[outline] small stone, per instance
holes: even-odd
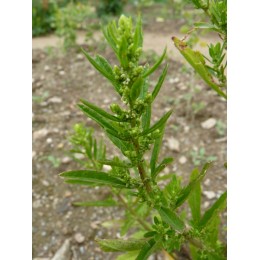
[[[76,233],[74,237],[74,239],[75,239],[77,243],[83,243],[85,241],[85,237],[80,233]]]
[[[66,156],[66,157],[63,158],[62,161],[63,164],[67,164],[71,162],[73,160],[71,158]]]
[[[189,132],[190,128],[189,126],[184,126],[184,132],[187,133]]]
[[[58,149],[60,149],[64,147],[64,144],[63,143],[59,143],[57,146]]]
[[[81,54],[77,54],[77,60],[84,60],[84,56]]]
[[[48,185],[49,187],[49,182],[45,180],[44,181],[43,179],[42,184],[47,187]]]
[[[203,205],[204,210],[205,209],[209,207],[208,206],[210,205],[210,202],[209,201],[205,201]]]
[[[62,98],[54,96],[54,97],[51,98],[47,101],[50,103],[62,103]]]
[[[75,156],[75,158],[80,160],[85,158],[85,156],[83,154],[77,153],[73,156]]]
[[[59,70],[59,75],[63,76],[64,74],[65,76],[65,71],[61,70],[60,72]]]
[[[67,198],[67,197],[71,197],[72,193],[71,192],[67,190],[68,191],[65,191],[64,197]]]
[[[49,130],[45,128],[41,129],[37,131],[34,131],[33,134],[33,139],[35,140],[40,139],[47,136],[49,132]]]
[[[44,74],[43,76],[42,74],[40,77],[40,80],[44,80],[45,78]]]
[[[202,128],[205,129],[209,129],[213,128],[216,124],[216,119],[214,118],[210,118],[205,121],[201,123]]]
[[[160,17],[156,17],[156,22],[160,22],[158,23],[164,22],[164,18]]]
[[[179,163],[181,164],[185,164],[187,162],[187,158],[185,156],[181,156],[179,159]]]
[[[106,99],[108,98],[104,99],[103,103],[104,101],[104,104],[109,104],[111,102],[110,99]]]
[[[49,144],[51,144],[53,142],[52,138],[47,138],[46,142]]]
[[[62,246],[59,249],[55,254],[53,258],[51,259],[54,260],[66,260],[71,259],[70,244],[70,240],[68,239],[66,239]]]
[[[216,193],[212,191],[204,191],[203,193],[209,200],[210,198],[210,200],[215,198],[216,197]]]
[[[206,179],[204,183],[205,186],[209,186],[210,184],[210,179]]]
[[[41,207],[41,205],[42,205],[40,200],[35,200],[37,201],[34,201],[32,205],[34,209],[35,207],[35,209]]]
[[[170,84],[178,83],[180,81],[178,77],[176,78],[170,78],[169,81]]]
[[[32,151],[32,158],[33,160],[36,155],[36,152],[34,151]]]
[[[179,142],[178,140],[172,137],[168,139],[167,142],[168,148],[173,151],[178,152],[180,151]]]
[[[50,69],[51,68],[47,65],[45,65],[44,68],[45,71],[49,71]]]
[[[39,88],[43,86],[43,83],[40,81],[36,83],[36,88]]]

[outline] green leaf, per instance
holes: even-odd
[[[150,128],[146,130],[145,130],[140,134],[141,136],[151,133],[160,128],[164,126],[171,114],[172,114],[173,110],[168,111],[158,122],[157,122]]]
[[[99,56],[98,62],[94,59],[82,48],[81,49],[83,53],[87,58],[94,68],[97,70],[112,83],[118,93],[119,89],[119,87],[115,79],[113,74],[112,74],[108,71],[106,69],[104,66],[105,65],[100,65],[100,57],[102,56]]]
[[[162,207],[162,208],[157,209],[163,221],[164,221],[171,226],[174,230],[181,231],[185,228],[185,224],[184,223],[178,216],[175,212],[167,208]]]
[[[131,89],[130,96],[132,101],[134,101],[139,97],[142,87],[144,83],[144,79],[140,77],[133,83],[132,87],[131,85]]]
[[[128,143],[127,143],[112,135],[108,133],[107,135],[110,140],[121,150],[123,154],[130,149],[131,149],[132,146]]]
[[[96,201],[92,201],[78,202],[74,202],[73,204],[74,206],[87,207],[92,206],[90,207],[95,206],[101,207],[99,206],[106,207],[117,206],[117,202],[110,198],[109,199]]]
[[[131,187],[127,187],[126,183],[119,179],[111,176],[106,173],[97,171],[87,170],[78,170],[74,171],[70,171],[61,173],[60,176],[66,178],[64,179],[73,180],[87,182],[91,182],[103,185],[110,185],[114,187],[121,188],[133,188]]]
[[[190,194],[193,189],[196,188],[197,183],[198,183],[205,177],[207,170],[211,167],[212,163],[213,162],[208,162],[210,163],[206,163],[198,176],[192,181],[184,188],[181,191],[176,202],[175,208],[176,206],[176,208],[183,204]]]
[[[119,49],[118,56],[120,60],[120,62],[122,66],[122,67],[126,69],[128,66],[129,61],[128,60],[127,53],[128,45],[125,35],[123,35],[122,38],[121,45],[120,43]]]
[[[123,254],[117,257],[116,260],[135,260],[139,252],[140,251],[132,251],[130,252],[129,252],[125,254]]]
[[[102,116],[98,113],[92,109],[81,104],[78,104],[78,107],[86,114],[92,119],[97,122],[100,126],[106,130],[109,129],[110,131],[110,133],[112,133],[116,136],[118,136],[117,131],[116,133],[115,129],[119,130],[120,129],[113,124],[113,123],[108,121]]]
[[[98,113],[102,116],[110,120],[118,122],[120,122],[122,121],[118,118],[110,114],[104,110],[98,107],[83,99],[79,100],[86,106],[91,109]]]
[[[148,76],[154,72],[159,66],[162,62],[166,54],[167,49],[166,46],[162,55],[159,59],[151,68],[144,72],[143,76],[144,78]]]
[[[151,115],[151,104],[149,104],[146,108],[146,109],[142,117],[142,126],[144,130],[148,129],[150,127]]]
[[[198,224],[200,220],[201,216],[201,187],[200,182],[197,182],[194,186],[193,190],[191,191],[189,196],[188,198],[188,202],[191,209],[192,217],[194,224]],[[191,174],[190,179],[191,182],[197,178],[198,178],[199,174],[199,173],[198,169],[194,169]]]
[[[143,46],[143,41],[142,24],[142,20],[140,15],[139,14],[137,21],[135,29],[134,38],[134,49],[137,50],[138,48]]]
[[[90,186],[94,187],[97,186],[101,186],[105,184],[96,183],[87,181],[72,179],[65,179],[64,182],[69,184],[73,184],[86,186]]]
[[[170,157],[163,159],[163,160],[156,169],[152,172],[151,173],[152,178],[155,179],[158,174],[169,164],[173,162],[174,159],[171,157]]]
[[[225,207],[226,209],[227,193],[228,192],[224,192],[218,199],[204,214],[199,224],[199,226],[201,229],[205,227],[210,221],[213,217],[217,216]]]
[[[154,89],[152,93],[152,100],[154,101],[159,92],[164,81],[167,74],[168,68],[168,64],[167,64],[164,69]]]
[[[135,251],[140,249],[148,242],[144,239],[139,240],[135,239],[130,239],[126,240],[120,239],[97,239],[96,241],[99,245],[102,250],[106,252],[120,252]]]
[[[176,47],[193,68],[208,85],[218,93],[218,94],[226,99],[228,97],[214,81],[206,66],[205,61],[205,59],[201,53],[197,51],[193,51],[192,49],[188,47],[186,43],[180,40],[176,37],[173,37],[173,40]]]
[[[145,260],[153,253],[157,250],[158,244],[162,241],[158,240],[157,241],[154,239],[152,239],[148,241],[143,246],[136,259],[137,260]]]

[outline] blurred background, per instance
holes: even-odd
[[[107,189],[92,189],[64,184],[57,173],[73,169],[80,169],[83,159],[80,154],[74,156],[69,152],[72,148],[71,139],[74,124],[81,123],[86,127],[94,130],[93,135],[99,140],[103,139],[107,147],[107,153],[115,155],[119,153],[105,137],[99,127],[79,111],[76,105],[79,99],[83,98],[105,109],[109,109],[109,105],[120,100],[108,82],[93,69],[79,49],[82,47],[92,55],[101,54],[113,64],[117,64],[116,58],[103,37],[101,27],[122,14],[131,16],[135,22],[139,12],[143,16],[144,44],[142,62],[152,64],[158,59],[167,44],[168,50],[165,62],[169,64],[168,74],[161,92],[153,107],[153,120],[160,118],[164,112],[173,107],[174,113],[168,123],[165,135],[162,154],[175,157],[175,163],[164,170],[164,174],[175,173],[186,182],[193,167],[201,167],[208,159],[217,162],[203,183],[204,189],[204,210],[226,189],[226,173],[222,167],[226,160],[226,102],[219,97],[194,74],[193,70],[185,61],[175,48],[171,36],[177,36],[181,38],[192,29],[194,22],[207,20],[204,13],[197,9],[187,0],[131,0],[127,1],[113,0],[80,1],[58,0],[32,0],[32,99],[33,150],[32,154],[33,166],[33,259],[83,259],[116,259],[116,254],[102,253],[94,241],[95,238],[119,237],[118,226],[125,220],[120,208],[74,207],[72,202],[105,198],[108,194]],[[207,44],[218,42],[218,35],[203,30],[190,33],[187,41],[189,45],[207,55]],[[150,85],[154,87],[164,65],[150,78]],[[159,255],[155,255],[153,259],[164,259]],[[63,255],[56,256],[63,249]]]

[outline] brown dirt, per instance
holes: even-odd
[[[93,240],[97,237],[116,237],[117,233],[116,229],[107,230],[101,226],[102,222],[111,219],[120,219],[122,212],[119,208],[77,208],[72,206],[71,202],[78,201],[101,199],[107,195],[106,189],[91,189],[65,184],[58,175],[58,173],[79,167],[75,162],[61,163],[56,169],[46,157],[51,156],[63,160],[70,148],[67,137],[74,123],[85,122],[87,126],[92,127],[96,130],[96,137],[103,136],[101,129],[94,123],[83,115],[76,107],[79,98],[84,98],[106,109],[108,108],[110,102],[119,101],[112,88],[91,66],[86,60],[73,51],[65,55],[59,54],[56,48],[51,54],[39,49],[33,49],[33,95],[39,102],[33,102],[33,230],[33,257],[52,257],[67,237],[72,239],[72,249],[75,259],[115,259],[114,254],[102,253]],[[212,154],[218,158],[205,179],[204,190],[215,192],[217,196],[226,189],[226,172],[223,165],[226,161],[226,134],[220,135],[215,127],[208,130],[202,128],[201,123],[209,118],[214,118],[226,124],[226,102],[219,97],[198,79],[191,80],[195,77],[176,60],[169,59],[169,71],[163,87],[153,107],[153,120],[159,119],[166,110],[173,108],[174,112],[168,123],[165,135],[162,155],[174,156],[175,160],[173,166],[166,168],[164,172],[175,172],[187,181],[189,175],[194,166],[190,151],[205,147],[207,157]],[[173,45],[170,41],[171,33],[160,33],[159,27],[152,32],[144,34],[145,49],[152,49],[157,53],[161,53],[166,43],[173,50]],[[206,106],[202,111],[194,115],[191,105],[187,102],[188,94],[192,99],[192,103],[204,102]],[[180,152],[172,152],[167,145],[167,140],[172,137],[176,138],[180,144]],[[78,244],[73,237],[78,231],[86,237],[84,243]],[[110,61],[115,61],[114,56],[109,49],[105,49],[102,54]],[[107,141],[108,151],[113,154],[119,152]],[[179,162],[180,156],[186,156],[187,162],[183,164]],[[157,79],[161,69],[151,78],[152,84]],[[50,102],[53,97],[61,98],[60,103]],[[214,201],[204,198],[205,207]],[[48,130],[41,137],[38,131],[43,129]],[[33,47],[43,47],[35,44],[37,40],[33,40]],[[192,91],[192,86],[196,86],[197,92]],[[154,56],[149,55],[151,64]]]

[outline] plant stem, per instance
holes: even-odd
[[[137,216],[134,210],[130,207],[128,205],[125,201],[123,197],[118,193],[116,194],[118,198],[126,209],[131,213],[134,217],[147,231],[151,231],[151,229],[147,223]]]

